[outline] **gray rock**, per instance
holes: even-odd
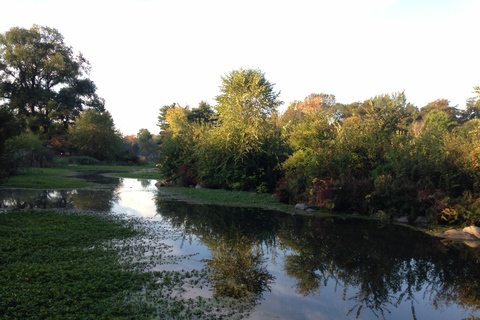
[[[414,223],[417,224],[428,224],[428,219],[424,216],[419,216],[415,219]]]
[[[303,203],[299,203],[295,205],[295,209],[302,210],[306,210],[308,206],[308,205]]]
[[[403,216],[401,217],[393,220],[400,223],[404,223],[408,224],[410,222],[408,217],[407,216]]]
[[[318,207],[316,206],[306,204],[302,203],[299,203],[295,205],[295,209],[302,210],[304,210],[308,212],[313,212],[318,210]]]

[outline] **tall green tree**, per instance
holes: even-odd
[[[17,115],[19,126],[36,134],[52,134],[52,131],[66,129],[75,119],[85,107],[91,107],[100,111],[104,111],[104,102],[96,93],[96,85],[87,77],[91,66],[81,53],[76,54],[71,47],[65,44],[63,36],[56,29],[34,25],[29,29],[15,27],[0,36],[0,98]]]
[[[156,142],[153,136],[148,129],[141,128],[137,134],[139,151],[140,154],[148,158],[149,158],[153,157],[155,152],[157,143]]]
[[[108,111],[100,112],[94,109],[87,109],[80,114],[74,125],[69,128],[70,143],[75,150],[77,154],[92,157],[101,160],[112,161],[123,150],[122,145],[123,140],[120,133],[116,130],[112,116]]]

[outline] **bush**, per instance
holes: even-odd
[[[73,165],[99,165],[100,163],[100,161],[94,158],[86,156],[74,156],[67,158],[68,160],[68,164]]]

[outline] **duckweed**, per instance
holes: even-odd
[[[160,265],[179,262],[192,256],[167,255],[171,248],[163,243],[168,234],[152,221],[115,214],[70,210],[30,210],[26,211],[11,211],[0,213],[0,318],[5,319],[98,319],[240,319],[252,311],[248,304],[229,298],[183,298],[188,289],[208,286],[210,270],[152,271]]]

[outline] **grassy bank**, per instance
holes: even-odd
[[[103,170],[108,171],[118,171],[115,173],[109,173],[112,175],[122,177],[156,179],[160,178],[156,172],[151,171],[155,167],[151,165],[141,166],[111,166],[89,165],[80,165],[76,166],[71,166],[47,168],[23,168],[19,170],[18,174],[5,180],[1,186],[5,187],[16,188],[47,189],[78,188],[91,187],[95,185],[75,178],[75,176],[78,172],[99,171]]]
[[[271,194],[237,191],[231,191],[220,189],[199,189],[191,188],[171,187],[160,188],[159,190],[164,196],[193,203],[212,204],[233,206],[254,207],[291,213],[295,211],[294,206],[281,203],[275,200],[275,196]],[[319,210],[318,214],[323,214]]]

